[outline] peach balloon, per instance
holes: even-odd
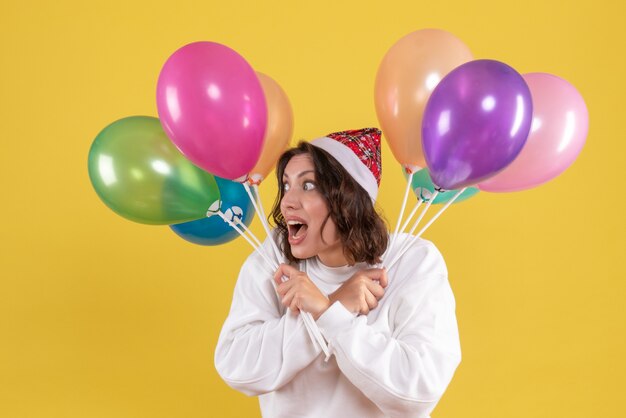
[[[426,29],[413,32],[398,40],[387,52],[378,68],[375,84],[375,104],[377,116],[384,135],[388,142],[396,160],[405,166],[426,166],[421,144],[422,118],[426,104],[433,90],[444,76],[458,66],[473,59],[470,49],[453,35],[445,31],[436,29]]]
[[[265,135],[264,144],[259,159],[256,164],[250,172],[249,176],[251,183],[260,183],[274,168],[279,157],[286,148],[293,134],[293,112],[288,98],[282,87],[271,78],[263,73],[256,72],[264,92],[266,98],[268,113],[267,129]]]

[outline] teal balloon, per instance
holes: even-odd
[[[90,149],[88,159],[88,169],[91,182],[100,199],[116,213],[132,221],[141,223],[166,225],[203,218],[210,207],[216,205],[220,197],[218,187],[213,175],[193,165],[173,144],[164,131],[158,118],[144,116],[132,116],[117,121],[104,128],[95,139]]]
[[[219,216],[213,214],[213,216],[189,222],[169,226],[180,237],[194,244],[209,246],[218,245],[229,242],[240,235]],[[237,217],[248,227],[253,219],[255,211],[251,201],[242,184],[225,179],[216,176],[215,179],[220,190],[221,202],[221,210],[229,220],[233,220]]]
[[[416,196],[427,202],[428,202],[435,191],[435,186],[433,183],[427,168],[424,168],[414,173],[411,185],[411,188]],[[458,191],[459,190],[447,190],[445,191],[440,191],[435,199],[434,198],[433,204],[444,204],[451,200]],[[479,189],[475,187],[468,187],[460,196],[456,198],[453,204],[466,200],[475,195],[479,192]],[[403,170],[404,175],[408,182],[409,175]]]

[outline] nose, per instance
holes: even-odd
[[[299,199],[295,190],[287,190],[284,194],[281,200],[281,207],[284,211],[284,209],[296,209],[300,207],[300,203]]]

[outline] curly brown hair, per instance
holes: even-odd
[[[284,152],[278,160],[276,172],[279,192],[274,203],[271,215],[276,226],[281,247],[287,259],[291,262],[298,262],[297,258],[292,255],[288,239],[288,229],[280,208],[280,204],[284,194],[284,189],[282,185],[284,170],[291,158],[297,155],[308,154],[311,158],[314,166],[317,189],[323,197],[330,212],[322,224],[322,230],[330,217],[335,224],[344,250],[344,254],[350,265],[364,261],[370,264],[380,263],[380,257],[387,248],[388,238],[387,226],[381,215],[377,212],[369,195],[363,187],[358,184],[336,159],[327,152],[302,140],[297,146]]]

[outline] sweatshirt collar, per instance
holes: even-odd
[[[324,282],[334,284],[342,283],[349,279],[352,275],[358,271],[368,267],[366,262],[357,263],[353,266],[347,265],[336,267],[330,267],[323,264],[318,257],[313,257],[304,261],[306,272],[309,274]]]

